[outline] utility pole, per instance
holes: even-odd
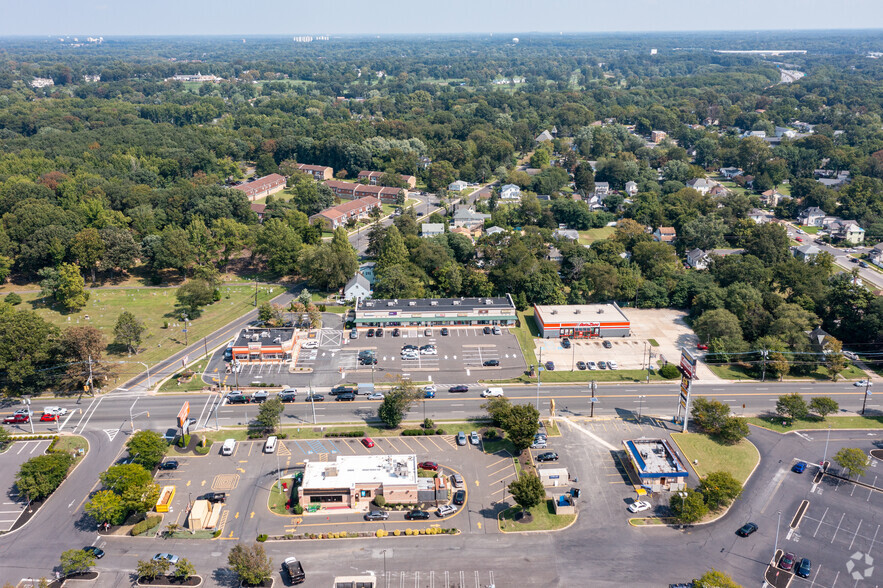
[[[88,358],[89,372],[88,384],[89,386],[90,392],[94,397],[94,385],[93,381],[92,360],[90,354]]]
[[[204,337],[204,354],[206,358],[208,357],[207,346],[207,337]]]
[[[767,350],[763,349],[765,350],[762,350],[762,377],[761,382],[765,381],[766,360],[767,358]]]
[[[777,511],[778,518],[777,522],[776,537],[774,551],[774,557],[778,550],[779,529],[781,518],[781,511]]]
[[[824,468],[824,464],[826,460],[827,454],[828,444],[830,437],[831,425],[828,425],[828,429],[827,434],[825,446],[822,463],[822,468]]]
[[[540,407],[539,400],[540,388],[541,376],[541,372],[543,368],[542,359],[542,353],[543,349],[541,346],[540,351],[539,364],[537,367],[537,379],[538,377],[537,386],[536,408],[539,412]]]
[[[592,400],[590,402],[590,417],[591,419],[594,415],[595,395],[597,383],[594,380],[590,382],[591,396]]]
[[[317,424],[316,412],[315,411],[315,400],[311,382],[309,386],[310,394],[310,398],[312,410],[313,418],[313,425]]]
[[[254,305],[255,309],[257,307],[258,293],[258,278],[256,274],[255,279],[255,284],[254,301]]]
[[[865,383],[865,390],[862,409],[860,414],[865,416],[866,405],[868,397],[871,394],[869,389],[872,384],[868,378]]]

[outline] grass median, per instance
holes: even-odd
[[[394,437],[409,438],[402,435],[403,429],[416,429],[421,427],[422,422],[413,422],[394,429],[390,429],[384,426],[367,425],[321,425],[287,426],[281,427],[275,434],[284,434],[291,439],[312,439],[323,438],[327,435],[332,435],[344,433],[361,433],[357,438],[362,436],[373,437]],[[462,422],[435,422],[432,430],[436,431],[442,429],[444,435],[456,435],[460,430],[468,434],[472,431],[488,425],[490,421],[477,420]],[[233,439],[239,441],[248,440],[248,430],[245,426],[214,431],[199,431],[208,439],[215,442],[222,442],[226,439]],[[346,439],[349,437],[327,437],[332,438]]]
[[[529,510],[531,518],[530,522],[522,523],[515,519],[522,511],[521,507],[512,507],[500,513],[498,519],[499,527],[502,532],[537,531],[549,531],[562,529],[572,524],[577,515],[555,515],[553,501],[549,499]]]
[[[793,419],[775,415],[767,415],[758,417],[745,417],[746,422],[782,433],[805,429],[825,429],[829,428],[836,429],[883,429],[883,416],[829,416],[824,420],[819,418]],[[783,426],[783,422],[788,423]]]
[[[566,383],[571,382],[586,383],[590,381],[611,382],[641,382],[647,380],[647,370],[591,370],[559,371],[548,371],[544,370],[540,379],[541,383]],[[483,384],[537,383],[537,378],[524,375],[518,377],[502,380],[480,380]],[[666,380],[655,371],[650,374],[650,381],[662,381]]]
[[[761,458],[759,452],[746,438],[733,445],[722,444],[705,434],[693,433],[672,433],[672,437],[683,454],[685,460],[690,462],[693,468],[701,478],[712,472],[725,471],[729,473],[743,485]]]

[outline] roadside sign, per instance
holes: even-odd
[[[183,428],[190,414],[190,406],[189,401],[185,401],[180,410],[177,417],[178,426]]]

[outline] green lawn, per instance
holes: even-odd
[[[486,453],[494,454],[498,452],[505,451],[514,456],[518,453],[511,441],[508,439],[497,437],[492,440],[483,439],[482,444],[483,448]]]
[[[610,238],[615,232],[615,227],[603,227],[582,231],[578,231],[579,235],[579,243],[585,245],[589,245],[596,241]]]
[[[58,437],[52,447],[53,452],[61,452],[70,453],[75,456],[74,465],[88,453],[89,447],[88,441],[83,437],[72,435],[64,435]],[[82,453],[78,452],[82,449]]]
[[[760,456],[756,448],[746,438],[734,445],[725,445],[719,443],[707,435],[695,433],[672,433],[672,437],[682,452],[685,459],[691,463],[697,474],[703,477],[712,472],[719,471],[725,471],[744,484],[750,474],[759,461]],[[694,464],[694,459],[699,461]]]
[[[561,529],[571,524],[575,519],[577,515],[555,515],[553,501],[548,500],[529,510],[533,518],[530,523],[521,523],[514,520],[514,515],[520,512],[521,508],[516,506],[503,511],[499,516],[499,526],[501,531],[506,532],[553,530]]]
[[[271,487],[268,502],[268,507],[270,511],[276,514],[284,515],[288,514],[287,510],[285,506],[288,499],[289,490],[282,491],[277,479]]]
[[[534,318],[534,310],[531,308],[522,312],[518,312],[519,326],[511,329],[516,335],[525,360],[529,365],[537,365],[538,362],[535,353],[535,345],[534,338],[539,337],[539,333]]]
[[[125,351],[119,352],[112,345],[108,349],[109,356],[112,360],[132,363],[121,366],[120,377],[125,380],[143,371],[143,367],[135,361],[154,364],[185,348],[185,336],[181,322],[174,318],[176,288],[137,288],[124,290],[91,290],[87,306],[80,312],[66,313],[44,306],[37,293],[22,293],[23,303],[19,308],[33,309],[42,317],[62,328],[78,325],[90,325],[102,331],[109,345],[113,339],[113,328],[120,313],[124,310],[130,311],[147,326],[141,352],[130,358]],[[221,300],[203,309],[201,316],[190,323],[187,336],[188,343],[194,343],[254,308],[254,286],[221,286]],[[276,296],[284,290],[278,286],[258,286],[258,304]],[[169,328],[162,328],[165,322],[169,323]]]
[[[758,380],[746,367],[738,364],[720,365],[707,364],[711,371],[721,378],[731,380]],[[830,381],[827,368],[821,366],[809,374],[803,375],[790,375],[783,378],[786,380],[797,380],[806,379],[824,381]],[[866,376],[865,372],[850,363],[844,371],[840,373],[838,380],[844,379],[849,380],[861,379]],[[773,378],[768,377],[767,380],[773,380]]]
[[[745,417],[746,422],[767,428],[782,433],[796,430],[809,429],[825,429],[829,427],[833,429],[883,429],[883,416],[828,416],[824,421],[819,418],[797,419],[791,424],[787,426],[782,425],[783,420],[790,423],[792,419],[784,419],[778,416],[763,416],[759,417]]]
[[[819,230],[823,227],[811,226],[800,226],[801,230],[808,234],[817,234]]]
[[[206,384],[203,382],[202,375],[205,370],[208,363],[208,359],[202,359],[188,368],[195,373],[189,382],[179,384],[177,380],[184,373],[183,369],[178,372],[172,377],[167,380],[160,388],[159,392],[178,392],[201,391]]]
[[[541,383],[582,382],[587,382],[591,381],[634,382],[647,381],[647,370],[575,370],[549,371],[543,370],[541,377]],[[537,377],[530,377],[525,374],[516,378],[501,380],[480,380],[480,382],[490,384],[533,383],[537,383]],[[664,381],[665,379],[658,375],[658,371],[650,374],[650,381]]]

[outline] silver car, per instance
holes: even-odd
[[[461,446],[465,446],[467,443],[467,438],[465,432],[460,431],[462,432],[458,432],[457,437],[457,444]]]
[[[437,508],[436,514],[438,517],[442,517],[447,516],[456,512],[457,508],[452,505],[443,505]]]

